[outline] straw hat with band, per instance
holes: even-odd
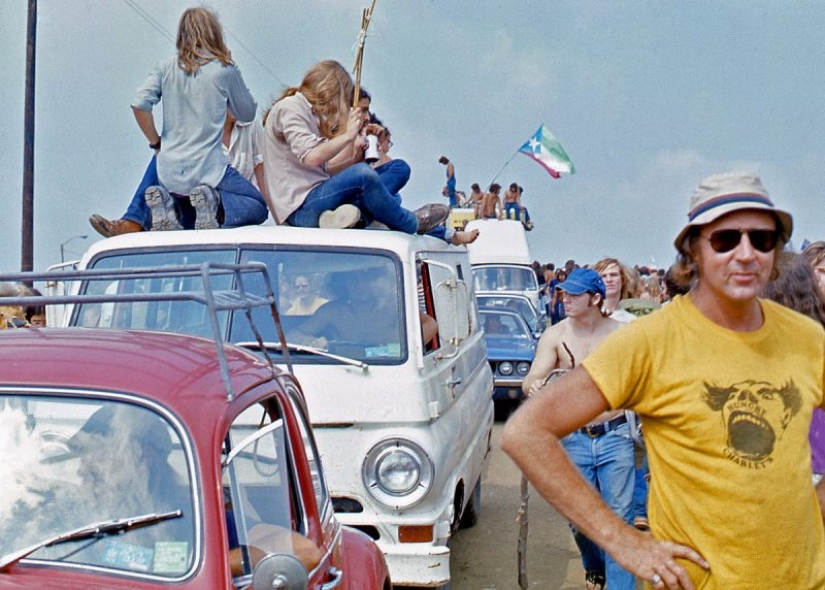
[[[745,210],[761,210],[773,213],[777,220],[777,228],[780,232],[782,244],[789,241],[793,227],[792,216],[787,212],[775,207],[768,193],[757,176],[751,173],[734,172],[710,176],[702,180],[692,196],[688,216],[688,222],[675,239],[674,244],[678,251],[685,253],[685,241],[692,227],[704,226],[729,213]]]

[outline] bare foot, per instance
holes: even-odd
[[[464,245],[469,244],[475,241],[479,234],[479,229],[474,229],[468,232],[464,231],[456,231],[451,240],[452,245]]]

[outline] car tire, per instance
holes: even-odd
[[[477,524],[482,502],[481,497],[481,478],[479,478],[473,490],[470,498],[461,516],[459,524],[459,528],[471,528]]]

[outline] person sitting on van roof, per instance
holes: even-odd
[[[498,183],[492,183],[489,188],[482,201],[481,210],[481,219],[502,219],[502,206],[499,194],[501,187]]]
[[[353,81],[345,68],[334,60],[325,60],[315,64],[308,70],[299,86],[287,88],[271,107],[265,117],[265,172],[271,197],[269,205],[275,217],[289,225],[300,227],[348,228],[356,225],[364,214],[394,230],[422,234],[427,233],[445,220],[450,210],[445,205],[429,204],[411,212],[400,206],[382,181],[380,174],[363,161],[366,144],[363,113],[360,108],[347,108],[354,93]]]
[[[151,221],[152,230],[203,229],[260,224],[267,219],[267,208],[261,192],[232,166],[221,143],[227,108],[243,123],[254,121],[257,104],[248,89],[225,44],[221,25],[215,13],[203,7],[193,7],[184,11],[178,24],[177,54],[156,67],[137,91],[131,106],[137,123],[155,154],[143,181],[154,181],[139,198],[146,199],[141,219],[122,219],[115,222],[93,215],[90,221],[97,231],[111,235],[141,230]],[[158,134],[152,109],[163,99],[163,134]]]

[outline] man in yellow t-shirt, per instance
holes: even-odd
[[[705,178],[693,195],[687,223],[674,241],[680,257],[674,271],[692,287],[687,295],[612,334],[577,369],[546,387],[508,421],[501,446],[513,457],[539,492],[591,539],[652,588],[717,589],[825,589],[825,533],[823,526],[824,486],[812,487],[808,432],[814,407],[822,407],[825,376],[825,333],[815,321],[758,297],[775,268],[776,257],[792,233],[792,216],[774,206],[758,177],[744,173],[732,173]],[[651,536],[640,533],[616,517],[584,483],[561,451],[558,439],[607,408],[633,408],[643,420],[651,471],[650,508]]]

